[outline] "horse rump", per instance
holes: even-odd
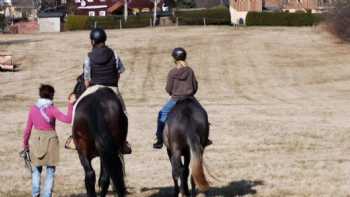
[[[195,184],[200,192],[207,192],[209,189],[209,184],[206,178],[203,167],[203,156],[205,144],[207,140],[209,132],[209,126],[208,117],[206,112],[198,102],[197,100],[193,99],[185,99],[177,102],[177,103],[173,109],[169,114],[167,122],[167,131],[165,135],[167,145],[173,153],[178,151],[183,152],[183,150],[189,149],[190,155],[190,163],[191,173]],[[185,166],[186,168],[189,166]]]
[[[76,122],[87,124],[87,138],[93,142],[94,149],[88,148],[84,151],[95,150],[89,154],[96,156],[99,156],[101,161],[101,168],[105,169],[107,174],[111,178],[119,197],[124,197],[126,193],[126,190],[124,178],[124,168],[122,160],[118,153],[119,153],[120,145],[115,139],[114,135],[118,136],[122,135],[122,128],[125,126],[120,125],[124,123],[124,114],[121,105],[117,102],[117,97],[112,90],[105,88],[107,89],[101,89],[83,99],[79,104],[76,109],[80,113],[77,113],[75,119],[85,120]],[[119,124],[119,128],[112,129],[110,125],[115,123],[111,123],[110,118],[120,123]],[[80,116],[81,114],[85,115]]]

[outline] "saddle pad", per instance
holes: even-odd
[[[72,126],[74,122],[75,112],[76,108],[81,100],[85,97],[96,92],[98,89],[103,88],[107,88],[105,87],[109,88],[114,91],[117,96],[120,94],[119,91],[118,87],[108,86],[98,85],[95,85],[88,87],[79,98],[78,98],[73,107],[72,118],[73,122],[72,120]]]

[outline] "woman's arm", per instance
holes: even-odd
[[[53,105],[52,110],[51,112],[54,117],[58,120],[65,123],[69,123],[68,124],[72,122],[72,116],[73,104],[69,103],[68,102],[67,110],[67,114],[62,113],[58,108],[54,106]]]
[[[29,149],[29,141],[33,125],[32,115],[31,114],[32,110],[31,108],[28,114],[27,124],[25,129],[23,133],[23,148],[27,150]]]

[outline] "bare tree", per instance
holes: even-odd
[[[71,14],[70,15],[74,14],[75,10],[75,1],[73,0],[67,0],[66,3],[66,10],[67,14]]]
[[[342,40],[349,42],[350,42],[350,0],[337,0],[334,5],[334,9],[331,10],[329,14],[328,21],[328,28],[330,31],[332,33]]]

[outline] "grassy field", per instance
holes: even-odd
[[[210,137],[215,143],[205,151],[205,160],[210,171],[217,179],[211,178],[211,196],[262,196],[266,197],[293,196],[318,196],[345,197],[350,196],[350,51],[350,46],[338,42],[320,28],[292,28],[272,27],[234,29],[230,27],[172,27],[152,29],[136,29],[108,31],[108,45],[117,50],[126,67],[126,71],[121,77],[120,88],[126,103],[130,120],[129,139],[135,153],[126,157],[127,186],[131,197],[151,197],[170,196],[172,187],[171,171],[165,150],[157,151],[152,149],[157,113],[168,97],[164,89],[167,72],[173,65],[170,54],[173,47],[184,46],[189,52],[189,63],[196,72],[199,83],[198,98],[207,110],[212,127]],[[64,111],[67,96],[72,90],[76,78],[82,71],[83,60],[90,48],[87,31],[51,34],[19,35],[0,35],[0,52],[12,53],[21,66],[22,71],[13,73],[0,73],[0,196],[29,196],[31,191],[31,180],[18,155],[21,148],[22,133],[24,128],[28,109],[37,99],[37,89],[40,83],[50,83],[56,87],[55,103]],[[57,129],[61,143],[61,162],[57,169],[55,188],[55,196],[84,196],[84,175],[76,152],[63,149],[64,140],[70,135],[70,126],[58,122]],[[98,159],[94,163],[98,172]]]

